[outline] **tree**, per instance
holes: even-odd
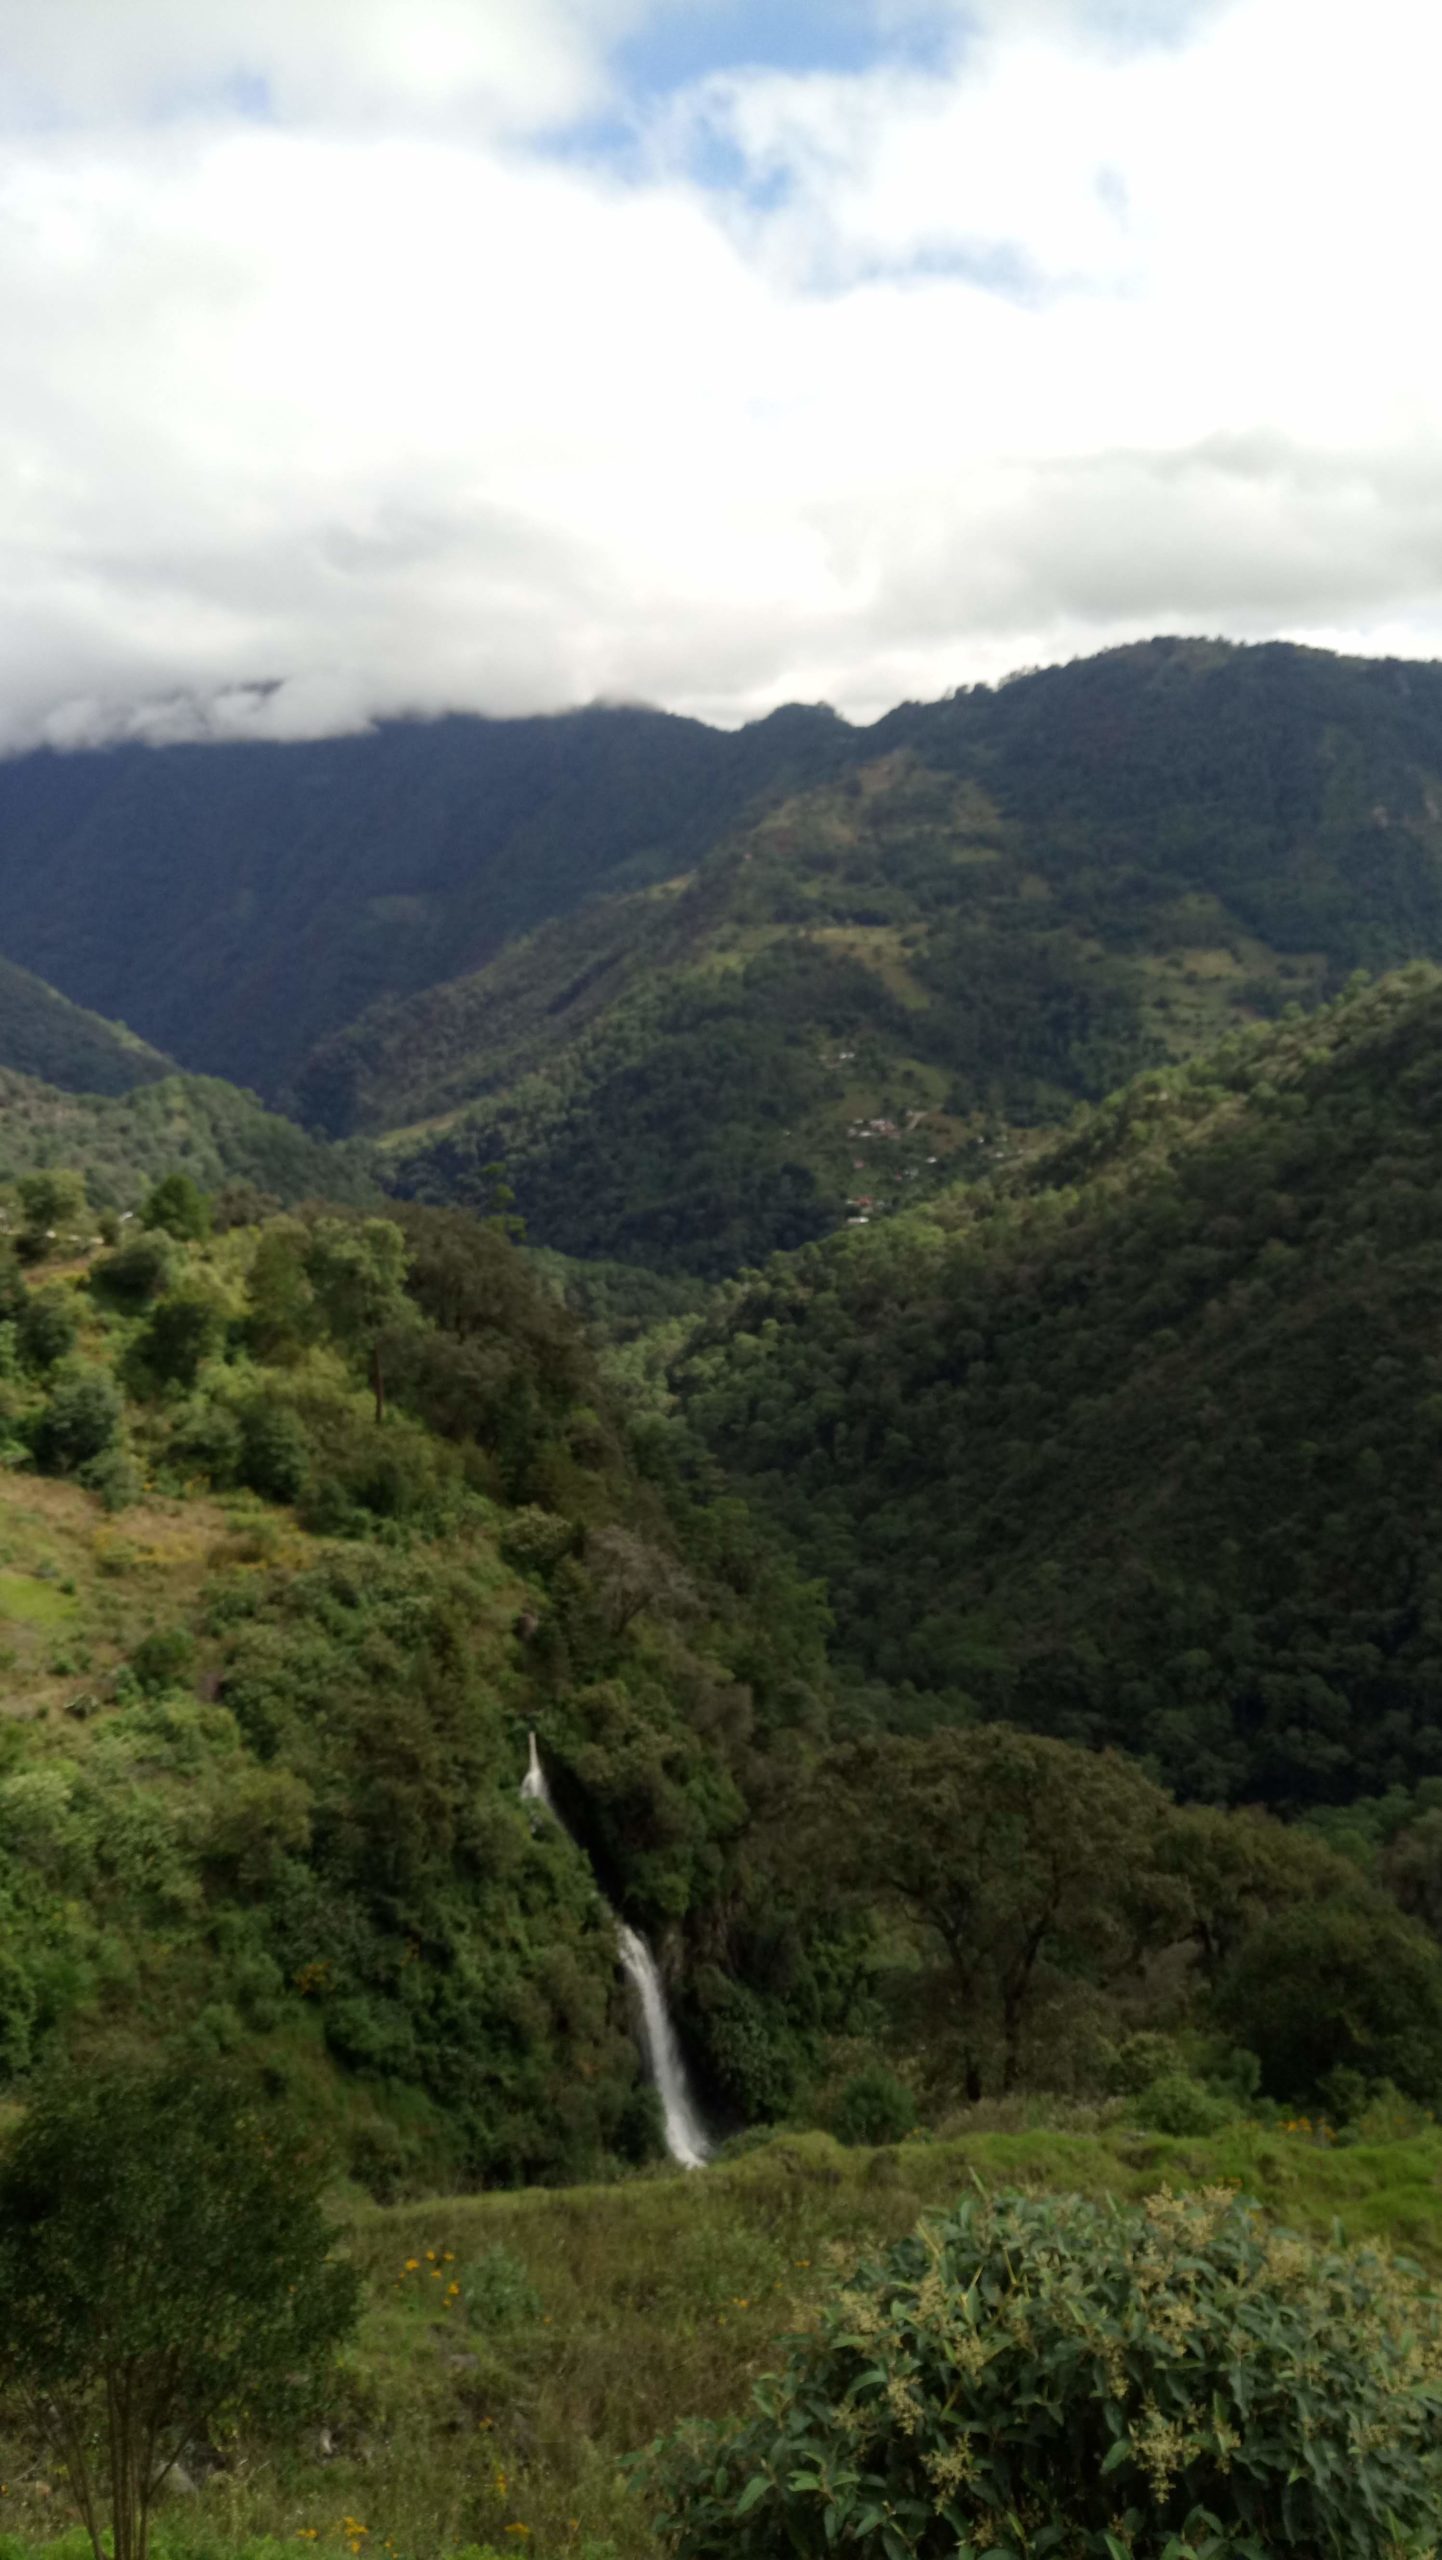
[[[380,1338],[386,1328],[405,1321],[408,1311],[404,1288],[408,1257],[405,1239],[396,1223],[382,1218],[359,1221],[324,1219],[316,1224],[306,1263],[307,1277],[336,1339],[364,1350],[374,1396],[376,1423],[384,1420],[386,1398]]]
[[[37,1465],[46,1473],[71,1474],[103,1454],[117,1440],[123,1413],[122,1400],[109,1371],[76,1360],[62,1365],[46,1405],[35,1423],[32,1444]]]
[[[89,1217],[85,1174],[70,1169],[54,1168],[24,1174],[16,1185],[26,1227],[18,1243],[23,1258],[33,1261],[44,1259],[46,1244]]]
[[[63,2462],[96,2559],[105,2560],[104,2509],[109,2506],[114,2560],[145,2560],[152,2501],[189,2441],[218,2423],[298,2412],[356,2315],[357,2277],[330,2256],[332,2234],[318,2202],[325,2165],[292,2119],[262,2104],[249,2086],[233,2076],[151,2066],[47,2086],[36,2095],[0,2166],[0,2292],[6,2304],[0,2366],[33,2427]]]
[[[1383,1854],[1380,1867],[1381,1881],[1403,1911],[1426,1927],[1434,1938],[1442,1938],[1442,1809],[1433,1807],[1397,1833]]]
[[[148,1195],[141,1212],[141,1223],[146,1229],[164,1231],[179,1241],[200,1241],[211,1232],[211,1203],[187,1173],[176,1171],[158,1181]]]
[[[225,1310],[217,1300],[196,1286],[163,1297],[153,1310],[138,1346],[143,1359],[156,1381],[192,1385],[202,1365],[217,1352],[224,1338]]]
[[[1182,1932],[1186,1899],[1158,1867],[1158,1851],[1172,1808],[1162,1791],[1124,1761],[998,1725],[855,1745],[832,1764],[845,1799],[843,1829],[853,1834],[852,1869],[862,1887],[890,1899],[935,1934],[946,1954],[968,2096],[979,2098],[989,2080],[1010,2090],[1019,2076],[1026,2032],[1049,1974],[1104,1978],[1128,1969],[1147,1945]]]
[[[1272,1914],[1247,1937],[1219,1980],[1215,1994],[1218,2019],[1228,2034],[1259,2056],[1266,2094],[1294,2103],[1315,2099],[1332,2074],[1342,2069],[1367,2081],[1389,2080],[1408,2096],[1431,2107],[1442,2101],[1442,1957],[1434,1941],[1379,1896],[1362,1892],[1350,1900],[1301,1904]]]
[[[74,1293],[65,1285],[53,1285],[31,1293],[17,1316],[17,1344],[22,1360],[34,1370],[50,1370],[73,1349],[79,1329]]]

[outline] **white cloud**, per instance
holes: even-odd
[[[1430,335],[1430,126],[1442,31],[1409,0],[1374,0],[1365,28],[1335,0],[1223,0],[1197,12],[1079,0],[989,0],[945,71],[713,78],[645,118],[635,158],[603,164],[552,149],[539,129],[607,100],[606,45],[642,15],[640,0],[206,0],[0,0],[0,90],[29,100],[0,170],[0,743],[125,731],[306,734],[400,709],[549,707],[598,695],[646,696],[733,720],[791,695],[870,714],[894,698],[1160,627],[1276,631],[1442,648],[1442,360]],[[226,108],[237,73],[269,83],[269,121]]]
[[[587,112],[606,97],[605,48],[645,17],[646,0],[40,0],[0,0],[0,81],[10,114],[89,123],[224,110],[228,98],[261,92],[277,118],[330,126],[357,123],[386,131],[409,123],[543,125]]]

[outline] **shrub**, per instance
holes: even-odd
[[[241,1417],[240,1481],[265,1498],[283,1502],[295,1501],[307,1480],[310,1466],[309,1444],[300,1422],[290,1408],[263,1396],[247,1406]]]
[[[179,1466],[199,1469],[217,1486],[230,1485],[239,1479],[243,1457],[243,1442],[240,1422],[230,1407],[201,1393],[192,1397],[177,1416],[169,1445],[169,1457]]]
[[[115,1513],[138,1500],[143,1489],[140,1469],[132,1449],[118,1437],[77,1469],[79,1482],[100,1499],[107,1512]]]
[[[128,1308],[139,1308],[160,1295],[168,1287],[174,1263],[173,1248],[164,1233],[139,1235],[115,1252],[98,1260],[91,1270],[91,1285],[98,1293]]]
[[[211,1225],[210,1203],[189,1175],[177,1170],[156,1183],[146,1200],[141,1213],[143,1226],[148,1230],[164,1232],[181,1241],[198,1241],[209,1234]]]
[[[1364,2250],[1326,2250],[1264,2226],[1253,2208],[1229,2195],[1162,2196],[1136,2207],[1014,2196],[970,2201],[856,2273],[740,2422],[697,2424],[651,2450],[645,2472],[662,2503],[661,2531],[680,2560],[770,2560],[782,2549],[802,2560],[843,2549],[866,2560],[972,2560],[1005,2552],[1015,2560],[1184,2560],[1245,2552],[1319,2560],[1420,2560],[1432,2548],[1441,2482],[1442,2314],[1417,2271]]]
[[[121,1397],[107,1371],[76,1362],[61,1371],[35,1426],[32,1445],[37,1463],[45,1473],[73,1473],[108,1450],[118,1437],[122,1411]]]
[[[1236,2106],[1179,2068],[1164,2072],[1136,2097],[1128,2112],[1131,2120],[1145,2128],[1177,2138],[1205,2136],[1236,2115]]]
[[[44,1371],[52,1368],[72,1350],[79,1329],[72,1290],[55,1285],[34,1292],[20,1312],[16,1325],[17,1348],[22,1361],[31,1369]]]
[[[833,2114],[833,2131],[847,2145],[882,2145],[901,2139],[916,2126],[916,2110],[913,2098],[904,2085],[884,2065],[874,2064],[853,2076],[842,2089]]]
[[[1373,1902],[1302,1904],[1271,1913],[1248,1934],[1217,1985],[1217,2012],[1230,2035],[1260,2057],[1265,2094],[1288,2104],[1315,2102],[1338,2067],[1357,2074],[1369,2084],[1384,2079],[1425,2106],[1442,2100],[1442,1953],[1433,1939],[1379,1899]]]
[[[490,2248],[460,2273],[461,2294],[469,2320],[489,2332],[535,2320],[541,2314],[541,2299],[521,2258],[499,2243]]]
[[[185,1290],[164,1297],[155,1305],[139,1346],[144,1362],[157,1382],[192,1386],[202,1365],[218,1351],[224,1336],[224,1313],[214,1300],[198,1290]]]
[[[150,1695],[159,1695],[174,1687],[185,1685],[193,1665],[195,1648],[192,1636],[183,1628],[150,1631],[135,1648],[129,1661],[132,1674],[142,1691]]]

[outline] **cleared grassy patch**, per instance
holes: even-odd
[[[788,2332],[806,2323],[822,2293],[860,2254],[906,2233],[921,2215],[952,2203],[971,2183],[1135,2198],[1165,2187],[1236,2184],[1290,2226],[1323,2236],[1339,2220],[1348,2234],[1395,2246],[1442,2271],[1442,2133],[1375,2146],[1335,2147],[1320,2139],[1238,2126],[1206,2141],[1177,2141],[1129,2130],[982,2132],[879,2151],[843,2150],[824,2135],[783,2136],[695,2178],[663,2170],[609,2187],[448,2197],[386,2209],[355,2207],[346,2234],[368,2280],[364,2327],[322,2429],[284,2456],[240,2456],[167,2510],[162,2544],[182,2558],[264,2540],[418,2560],[468,2547],[650,2560],[657,2547],[624,2471],[625,2456],[684,2416],[738,2408]],[[30,2534],[61,2521],[59,2501],[7,2472],[6,2507]]]

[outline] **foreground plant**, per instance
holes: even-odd
[[[308,2404],[357,2307],[356,2277],[330,2257],[331,2233],[318,2202],[324,2165],[299,2128],[232,2075],[141,2068],[41,2092],[0,2163],[0,2374],[35,2436],[49,2445],[65,2470],[96,2560],[110,2560],[103,2535],[108,2508],[113,2560],[146,2560],[150,2514],[157,2492],[187,2446],[223,2424],[299,2413]]]
[[[817,2332],[795,2341],[783,2373],[758,2385],[750,2418],[685,2428],[646,2457],[667,2548],[682,2560],[774,2560],[774,2554],[862,2554],[880,2560],[1265,2560],[1423,2560],[1435,2550],[1442,2507],[1442,2311],[1416,2270],[1366,2249],[1326,2250],[1266,2226],[1249,2204],[1215,2193],[1151,2199],[1143,2208],[1015,2197],[971,2201],[859,2271],[825,2308]]]

